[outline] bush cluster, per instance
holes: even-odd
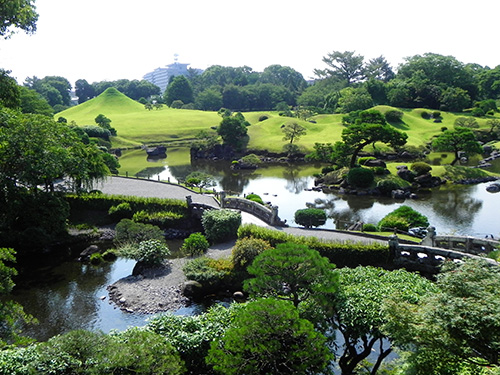
[[[158,240],[163,240],[164,236],[163,232],[159,227],[149,224],[137,223],[129,219],[123,219],[116,225],[115,230],[116,232],[114,241],[116,245],[122,245],[131,243],[136,245],[142,241],[155,239]]]
[[[181,250],[185,255],[190,256],[196,256],[204,254],[209,247],[209,243],[204,235],[198,232],[196,233],[192,233],[189,237],[184,240]]]
[[[239,270],[246,270],[247,266],[251,264],[257,255],[268,249],[271,249],[272,247],[268,241],[258,238],[249,237],[247,238],[242,238],[237,240],[232,250],[232,260],[234,269]]]
[[[124,202],[117,205],[114,205],[109,208],[108,213],[114,220],[120,220],[126,218],[130,219],[131,217],[132,219],[133,212],[129,202]]]
[[[231,259],[214,259],[202,256],[191,260],[184,265],[183,271],[187,279],[195,281],[202,285],[202,291],[205,295],[216,292],[222,289],[230,288],[234,284],[232,281],[233,275],[232,273],[233,267]]]
[[[327,216],[324,210],[316,208],[307,208],[305,209],[300,209],[295,212],[294,219],[295,223],[296,223],[307,228],[316,227],[326,224]]]
[[[396,229],[402,231],[407,232],[409,228],[416,227],[425,227],[429,226],[428,218],[415,210],[408,206],[403,205],[398,208],[390,213],[380,220],[378,225],[380,230],[384,231]]]
[[[219,243],[236,238],[238,229],[241,224],[241,213],[236,211],[225,209],[220,210],[205,210],[202,217],[202,223],[205,233],[206,238],[212,243]]]
[[[388,245],[375,243],[371,244],[342,242],[327,242],[314,237],[295,236],[282,232],[257,226],[252,224],[244,224],[238,231],[238,239],[249,237],[262,239],[269,242],[272,248],[281,243],[291,242],[304,245],[319,252],[323,256],[327,258],[338,267],[355,267],[359,265],[382,265],[389,260],[389,250]]]
[[[404,114],[402,111],[394,110],[390,110],[385,113],[385,117],[386,121],[391,122],[401,122]]]
[[[173,212],[166,211],[152,212],[142,210],[137,212],[133,214],[132,220],[139,223],[150,224],[158,226],[164,228],[172,227],[174,226],[184,219],[183,215]]]
[[[351,168],[348,173],[347,178],[347,182],[351,185],[357,187],[364,188],[369,187],[374,180],[374,171],[368,168],[364,168],[358,167],[360,168]]]
[[[255,194],[248,194],[245,198],[248,200],[256,202],[260,204],[264,205],[264,203],[262,199],[259,195]]]
[[[415,162],[410,166],[410,170],[416,173],[418,177],[419,176],[424,175],[432,170],[432,167],[428,164],[424,162]]]

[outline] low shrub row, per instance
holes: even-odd
[[[359,265],[382,265],[390,262],[390,255],[388,245],[375,243],[369,244],[349,242],[331,242],[323,241],[315,237],[294,236],[286,233],[250,224],[247,224],[240,227],[238,231],[238,238],[252,237],[268,241],[274,248],[277,244],[289,242],[305,245],[310,248],[316,250],[323,256],[327,258],[338,267],[355,267]]]

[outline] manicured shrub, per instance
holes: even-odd
[[[235,245],[232,250],[232,259],[233,265],[236,270],[246,270],[246,267],[251,264],[257,255],[268,249],[270,249],[273,247],[267,241],[256,238],[250,237],[248,238],[243,238],[236,241]]]
[[[162,265],[166,259],[170,255],[170,251],[168,247],[163,241],[155,240],[146,240],[141,242],[136,246],[128,246],[120,248],[120,255],[127,258],[133,259],[146,265],[151,266]]]
[[[261,160],[258,155],[253,154],[249,154],[242,157],[239,161],[241,163],[245,165],[257,167],[260,163],[261,165]]]
[[[259,195],[255,194],[248,194],[245,198],[247,199],[261,204],[264,205],[264,203],[262,199]]]
[[[129,243],[137,244],[142,241],[154,239],[159,240],[163,240],[164,236],[163,232],[159,227],[148,224],[137,223],[129,219],[122,219],[115,227],[116,234],[114,240],[115,244],[121,245]]]
[[[388,231],[397,230],[405,232],[407,232],[410,227],[410,225],[407,219],[403,217],[398,216],[389,214],[384,217],[379,223],[379,230],[382,231]]]
[[[366,232],[377,232],[378,230],[377,226],[373,224],[369,223],[365,223],[367,224],[363,224],[363,231]]]
[[[479,108],[473,108],[471,112],[472,116],[477,117],[481,117],[485,115],[485,113],[483,109]]]
[[[373,171],[375,175],[385,175],[387,170],[386,168],[379,166],[373,168]]]
[[[155,225],[162,228],[168,228],[174,226],[185,218],[183,215],[172,212],[164,211],[154,212],[150,212],[143,210],[134,213],[132,220],[139,223]]]
[[[437,111],[435,111],[432,113],[432,117],[435,119],[439,119],[441,116],[441,112]]]
[[[124,202],[117,205],[115,205],[109,208],[108,213],[114,220],[120,220],[126,218],[131,219],[133,214],[132,209],[129,202]]]
[[[261,115],[258,120],[260,122],[267,120],[269,117],[266,115]]]
[[[425,119],[429,119],[431,118],[431,114],[430,113],[426,111],[422,111],[421,113],[421,117]]]
[[[189,237],[185,239],[181,248],[182,252],[186,255],[191,256],[196,256],[201,255],[206,252],[209,247],[209,243],[203,234],[198,232],[196,233],[192,233]]]
[[[111,133],[108,129],[103,128],[99,126],[88,125],[82,127],[82,130],[90,137],[103,138],[101,139],[109,140]]]
[[[387,215],[379,222],[379,227],[381,231],[384,227],[385,230],[394,228],[403,231],[408,231],[409,228],[414,227],[427,227],[429,224],[427,217],[421,214],[415,210],[408,206],[403,205],[398,208]]]
[[[374,179],[374,174],[372,170],[367,168],[363,168],[359,167],[360,168],[351,168],[348,173],[347,178],[347,182],[351,185],[355,187],[365,188],[370,186]]]
[[[411,170],[417,174],[417,176],[420,176],[425,174],[431,171],[432,169],[432,167],[428,164],[424,162],[414,162],[410,167]]]
[[[301,209],[296,211],[294,215],[294,221],[299,225],[303,226],[307,228],[316,227],[326,224],[327,217],[326,212],[323,210],[315,208],[308,208],[306,209]]]
[[[383,195],[390,195],[390,193],[394,190],[401,188],[401,187],[396,181],[387,179],[385,179],[378,181],[377,186],[377,187]]]
[[[385,113],[385,117],[386,121],[391,122],[401,122],[404,114],[402,111],[394,110],[390,110]]]
[[[225,209],[220,210],[205,210],[202,217],[202,223],[205,233],[206,238],[212,243],[218,243],[233,239],[237,237],[237,231],[241,223],[241,213],[236,211]]]

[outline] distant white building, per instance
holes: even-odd
[[[174,63],[167,65],[163,68],[157,68],[153,71],[144,75],[143,79],[156,85],[160,88],[162,93],[164,93],[168,84],[170,77],[183,75],[184,76],[188,75],[188,64],[182,63],[175,61]]]

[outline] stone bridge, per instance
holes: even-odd
[[[439,272],[440,266],[445,260],[460,261],[465,258],[480,258],[494,265],[498,265],[497,262],[484,256],[493,250],[499,247],[500,242],[493,239],[483,239],[467,236],[436,236],[434,227],[428,228],[428,235],[423,240],[420,245],[412,244],[400,244],[396,235],[390,237],[389,246],[394,263],[397,266],[403,267],[411,271],[419,271],[428,274],[435,274]]]

